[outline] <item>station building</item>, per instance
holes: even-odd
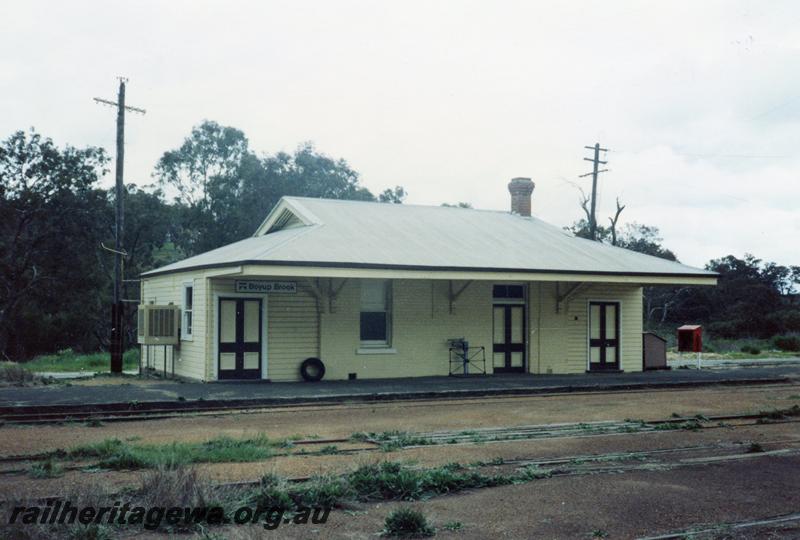
[[[506,373],[554,374],[643,370],[642,299],[643,285],[716,285],[715,273],[577,237],[530,215],[533,181],[517,177],[510,182],[511,212],[293,197],[283,197],[250,238],[142,274],[141,295],[143,305],[173,305],[180,313],[180,340],[175,347],[142,346],[143,363],[187,378],[206,381],[251,379],[301,381],[301,366],[309,358],[322,362],[325,380]]]

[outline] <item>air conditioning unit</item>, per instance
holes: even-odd
[[[180,338],[180,310],[178,306],[172,305],[158,305],[146,304],[138,306],[138,343],[145,345],[178,345]]]

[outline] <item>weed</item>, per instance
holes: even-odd
[[[786,409],[775,409],[771,411],[761,411],[758,413],[759,419],[759,423],[768,423],[765,421],[774,420],[782,420],[788,417],[800,416],[800,405],[795,404],[791,407]]]
[[[691,419],[684,422],[677,423],[675,422],[668,422],[657,424],[652,428],[656,431],[683,430],[695,431],[699,430],[703,427],[697,419]]]
[[[248,439],[235,439],[223,436],[200,443],[174,443],[163,445],[132,445],[115,438],[74,448],[67,453],[72,458],[98,458],[100,467],[117,470],[126,469],[146,469],[195,463],[246,462],[252,462],[267,459],[274,455],[274,447],[281,443],[270,441],[267,437],[261,435]]]
[[[49,458],[48,460],[35,464],[30,468],[29,473],[30,477],[38,479],[53,478],[59,477],[63,475],[63,467]]]
[[[449,521],[451,522],[446,522],[442,527],[444,530],[455,531],[461,530],[463,528],[463,524],[461,522],[457,521]]]
[[[762,350],[755,346],[751,345],[745,345],[740,348],[740,351],[743,353],[751,354],[756,356],[760,354]]]
[[[392,511],[385,519],[385,525],[381,535],[386,537],[407,538],[420,538],[433,536],[435,532],[433,528],[428,522],[427,518],[417,509],[400,508]]]
[[[379,464],[361,466],[348,475],[347,479],[359,500],[417,500],[430,496],[456,492],[466,489],[506,485],[513,482],[512,478],[502,475],[485,475],[475,471],[471,471],[458,464],[451,464],[429,469],[414,469],[397,462],[383,462]]]
[[[381,449],[385,452],[393,451],[410,446],[422,446],[435,444],[435,442],[428,438],[417,436],[401,431],[389,431],[387,432],[362,434],[366,437],[365,440],[372,440],[380,443]]]
[[[103,427],[104,424],[99,420],[97,419],[90,419],[86,421],[86,426],[89,427],[96,428]]]
[[[610,535],[609,534],[608,532],[602,529],[597,529],[593,531],[592,530],[591,537],[594,538],[606,538]]]
[[[139,492],[143,501],[150,507],[193,506],[202,506],[211,501],[211,486],[198,473],[193,467],[174,466],[176,467],[160,467],[144,473],[141,477],[141,483]]]
[[[527,465],[521,469],[515,479],[515,483],[522,483],[539,479],[548,478],[552,476],[552,471],[542,469],[537,465]]]
[[[295,508],[295,502],[289,494],[286,481],[280,477],[272,473],[268,473],[262,477],[258,488],[251,500],[263,508],[275,508],[283,510],[291,510]]]
[[[339,448],[335,445],[326,445],[319,450],[319,453],[325,455],[334,455],[339,453]]]
[[[752,442],[748,447],[746,451],[748,453],[759,453],[764,452],[764,448],[761,444],[756,442]]]
[[[340,501],[353,498],[353,489],[347,481],[341,477],[327,476],[316,476],[305,482],[291,492],[295,499],[301,504],[308,507],[325,507],[329,508],[338,505]]]
[[[111,528],[105,526],[94,524],[84,526],[83,525],[70,527],[66,533],[65,538],[69,540],[111,540],[116,537],[112,532]]]

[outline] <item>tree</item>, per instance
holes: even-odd
[[[677,261],[677,258],[673,252],[662,245],[663,240],[660,236],[660,230],[656,227],[633,222],[626,224],[615,245],[634,251],[661,258],[672,261]]]
[[[242,160],[248,153],[248,142],[243,132],[235,128],[222,126],[215,122],[206,120],[193,128],[190,135],[178,149],[165,152],[156,165],[154,175],[162,188],[171,187],[177,191],[176,200],[188,206],[205,208],[209,207],[209,198],[211,190],[218,191],[235,186]]]
[[[273,157],[264,159],[264,168],[279,181],[283,194],[310,197],[373,201],[377,199],[367,188],[360,185],[360,175],[343,159],[334,159],[317,151],[312,143],[306,141],[293,154],[279,153]]]
[[[772,262],[765,262],[748,253],[742,259],[731,255],[709,261],[705,268],[720,273],[717,287],[694,287],[677,302],[668,320],[699,322],[706,325],[711,333],[724,337],[768,337],[778,333],[800,331],[800,309],[786,300],[800,282],[800,268],[782,266]]]
[[[595,227],[595,237],[592,239],[591,224],[591,213],[590,204],[591,200],[579,186],[580,196],[579,203],[585,217],[576,221],[570,226],[564,229],[579,237],[587,239],[618,245],[617,230],[619,218],[626,206],[621,203],[619,198],[616,199],[616,208],[614,216],[609,218],[610,226],[605,227],[597,223]]]
[[[454,204],[444,203],[441,204],[442,207],[463,208],[469,209],[473,208],[472,204],[467,202],[459,202]]]
[[[404,201],[407,196],[405,189],[401,186],[396,186],[394,189],[388,188],[379,194],[378,198],[379,202],[386,203],[400,204],[404,202]]]
[[[97,179],[105,173],[108,160],[104,151],[98,148],[77,149],[68,146],[60,150],[52,141],[32,131],[28,133],[19,131],[0,144],[0,246],[0,355],[23,357],[47,347],[87,343],[86,336],[93,336],[95,329],[86,313],[100,309],[100,298],[93,293],[104,286],[103,262],[98,249],[112,215],[107,193],[94,187]]]

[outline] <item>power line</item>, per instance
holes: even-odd
[[[128,80],[123,77],[118,77],[119,81],[118,97],[116,102],[95,97],[94,101],[100,104],[112,106],[117,109],[116,134],[115,220],[115,245],[113,251],[115,259],[114,273],[110,360],[110,372],[115,373],[122,373],[122,359],[124,344],[123,326],[124,322],[123,313],[123,304],[121,300],[122,272],[122,257],[126,254],[123,247],[124,227],[124,183],[123,179],[124,159],[124,140],[125,112],[128,111],[145,114],[145,109],[125,105],[125,91]]]

